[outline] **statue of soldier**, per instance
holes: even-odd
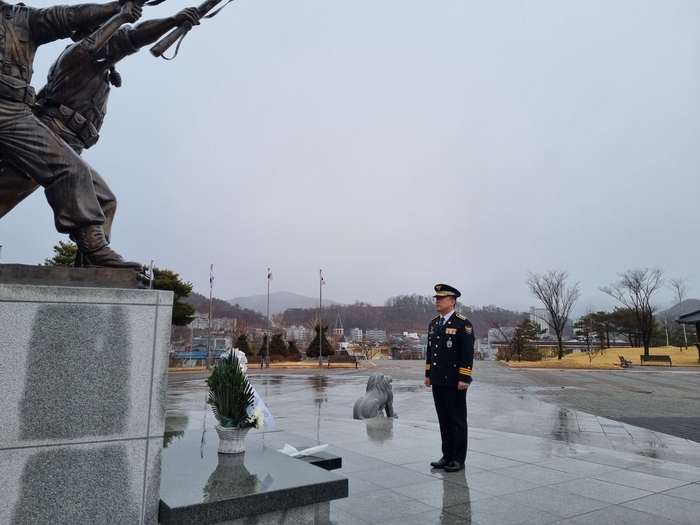
[[[0,217],[32,191],[18,184],[17,179],[9,174],[15,170],[44,188],[46,197],[53,210],[57,232],[68,234],[74,240],[83,256],[85,266],[141,269],[141,263],[126,261],[109,247],[104,231],[105,217],[96,194],[90,166],[72,149],[33,114],[35,99],[34,89],[30,85],[35,52],[38,46],[70,36],[73,32],[99,26],[122,10],[123,0],[104,4],[85,4],[73,6],[56,6],[40,9],[0,2],[0,102],[0,155],[6,164],[0,172],[0,202],[9,204],[0,205]]]
[[[184,9],[173,17],[143,22],[132,28],[127,26],[121,27],[123,22],[116,16],[95,31],[76,31],[72,37],[76,42],[66,48],[50,68],[46,85],[39,91],[35,112],[45,124],[79,154],[96,143],[106,114],[111,85],[121,87],[121,76],[116,72],[115,64],[124,58],[135,53],[142,47],[153,43],[169,31],[185,23],[195,25],[199,23],[199,12],[195,7]],[[110,240],[111,227],[116,211],[116,198],[103,178],[93,168],[91,172],[96,196],[105,217],[103,228],[106,240]],[[82,266],[84,262],[83,254],[78,250],[75,266]],[[29,184],[37,184],[30,180]]]

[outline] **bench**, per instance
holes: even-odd
[[[260,366],[260,369],[262,369],[264,364],[264,359],[260,356],[246,356],[247,360],[247,365],[251,365],[255,364]]]
[[[336,363],[354,363],[357,370],[358,364],[357,360],[355,356],[345,355],[334,355],[327,357],[328,361],[328,368],[331,369],[331,363],[335,364]]]
[[[640,355],[640,361],[642,365],[646,362],[668,362],[670,366],[672,366],[671,357],[668,355]]]
[[[618,356],[620,360],[620,366],[623,368],[631,368],[632,366],[632,361],[630,360],[625,359],[623,356],[618,355]]]

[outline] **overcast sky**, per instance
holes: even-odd
[[[324,297],[348,304],[357,300],[378,304],[397,294],[431,294],[433,285],[441,281],[461,289],[464,303],[523,309],[536,304],[524,283],[528,271],[567,270],[582,292],[576,311],[611,308],[615,303],[597,288],[616,281],[618,273],[637,267],[662,267],[667,277],[690,277],[691,297],[700,297],[698,206],[700,189],[700,1],[662,1],[270,0],[236,0],[217,16],[194,29],[183,42],[178,58],[170,62],[153,58],[146,50],[120,63],[124,86],[114,90],[99,143],[83,155],[105,178],[119,199],[111,246],[126,258],[171,269],[208,295],[209,265],[214,263],[215,297],[227,298],[267,293],[266,267],[275,275],[270,289],[316,296],[320,267],[325,277]],[[41,189],[0,221],[1,262],[35,264],[52,255],[52,246],[65,237],[55,232],[50,209]],[[66,43],[54,43],[38,50],[33,85],[42,87],[48,67]],[[187,6],[181,0],[170,0],[146,11],[144,19],[165,16]],[[656,301],[665,307],[672,303],[671,292],[661,291]]]

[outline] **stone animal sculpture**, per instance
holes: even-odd
[[[377,417],[382,410],[385,410],[387,417],[398,417],[393,408],[393,401],[392,378],[379,372],[375,372],[370,377],[367,384],[365,396],[357,400],[354,406],[353,415],[353,419],[367,419]]]

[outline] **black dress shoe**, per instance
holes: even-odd
[[[433,462],[430,463],[430,466],[434,468],[439,468],[437,469],[443,468],[449,463],[450,463],[447,459],[443,457],[439,461]]]
[[[452,460],[443,467],[446,472],[457,472],[464,469],[465,467],[464,463],[460,463],[456,460]]]

